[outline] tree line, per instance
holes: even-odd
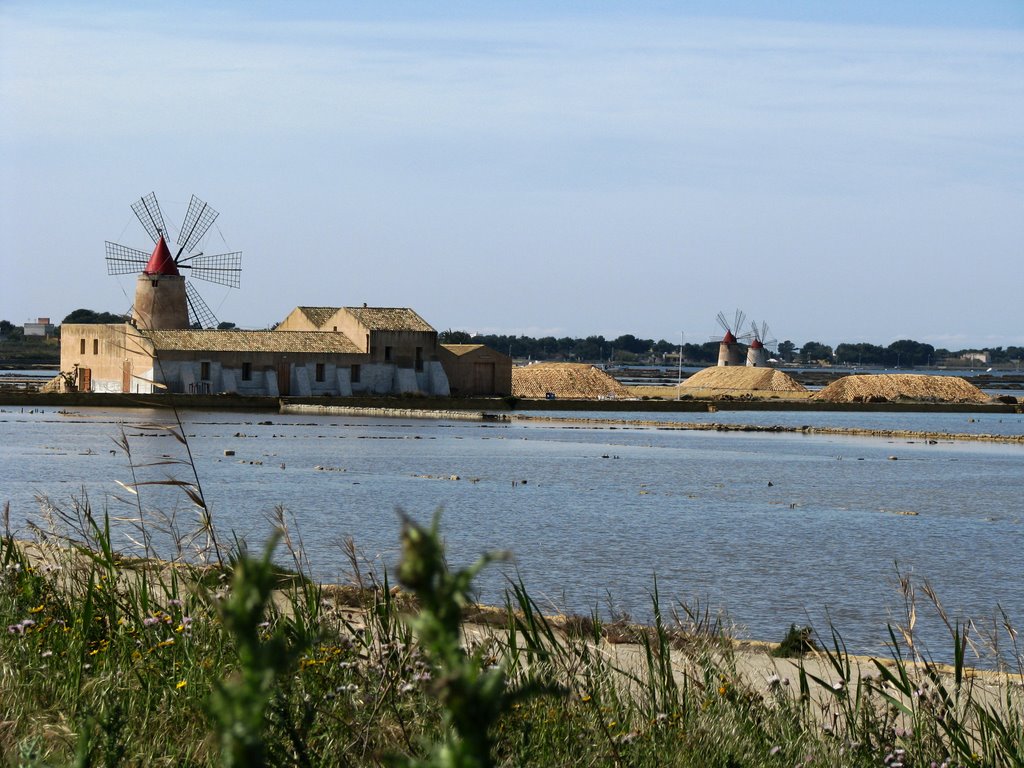
[[[640,364],[666,364],[678,362],[679,342],[639,338],[629,333],[612,339],[597,335],[580,338],[547,336],[538,338],[522,335],[476,334],[450,329],[439,333],[439,342],[449,344],[473,343],[485,345],[515,358],[532,360]],[[852,366],[913,367],[936,365],[951,359],[958,359],[975,350],[950,350],[911,340],[898,340],[885,347],[864,342],[839,344],[835,348],[818,341],[808,341],[799,346],[790,340],[783,340],[774,351],[774,358],[782,362],[811,365],[823,363]],[[711,364],[717,362],[720,342],[716,340],[699,344],[683,343],[682,350],[684,363]],[[1012,363],[1024,359],[1024,346],[987,348],[993,363]]]

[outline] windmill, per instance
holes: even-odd
[[[739,342],[750,337],[749,333],[739,333],[746,318],[745,313],[737,308],[735,312],[733,321],[731,325],[723,312],[719,312],[716,319],[725,332],[720,344],[718,366],[737,366],[742,364],[742,356]]]
[[[191,283],[185,280],[181,270],[189,270],[192,278],[235,288],[240,284],[241,252],[208,255],[194,250],[220,214],[193,194],[176,241],[177,251],[172,257],[163,216],[155,195],[151,192],[132,205],[132,210],[155,245],[151,254],[116,243],[106,241],[106,261],[109,275],[139,273],[132,316],[138,326],[149,329],[180,328],[214,328],[217,324],[216,317]]]
[[[776,341],[774,338],[769,338],[769,331],[767,323],[763,321],[759,328],[757,322],[752,322],[751,331],[753,338],[747,352],[746,365],[749,367],[766,367],[768,364],[768,357],[767,350],[775,345]]]

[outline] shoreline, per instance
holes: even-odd
[[[116,408],[168,408],[214,410],[280,411],[283,406],[298,405],[390,410],[513,412],[528,411],[579,411],[659,413],[734,411],[769,411],[907,413],[924,412],[948,413],[1015,414],[1024,413],[1024,404],[902,401],[866,403],[840,403],[803,399],[790,399],[772,396],[765,399],[712,398],[669,400],[617,399],[529,399],[510,397],[447,398],[420,396],[391,397],[357,396],[342,398],[287,398],[232,395],[129,394],[119,393],[48,393],[0,391],[0,407],[93,407]]]

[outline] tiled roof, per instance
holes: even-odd
[[[482,344],[442,344],[441,347],[456,356],[461,356],[486,347]]]
[[[228,330],[153,330],[142,333],[151,339],[157,351],[262,352],[289,352],[355,354],[366,354],[343,334],[314,331],[250,331]]]
[[[340,308],[338,307],[323,307],[301,306],[298,309],[309,319],[312,324],[319,328],[325,324]]]
[[[432,332],[436,330],[414,311],[408,308],[354,307],[345,307],[344,309],[355,317],[359,323],[370,330],[385,331],[403,331]]]

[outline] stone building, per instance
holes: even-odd
[[[226,393],[272,396],[298,396],[417,393],[448,396],[448,382],[437,356],[422,350],[417,358],[417,347],[425,348],[431,333],[436,346],[436,332],[391,330],[370,336],[382,344],[367,352],[363,333],[359,345],[347,333],[303,330],[244,331],[240,330],[144,329],[132,323],[102,325],[66,324],[61,333],[61,371],[73,374],[78,391],[151,393],[162,391],[199,394]]]
[[[481,344],[441,344],[440,349],[440,359],[448,379],[452,396],[509,396],[512,392],[512,358]]]
[[[352,383],[353,392],[382,393],[425,393],[437,395],[449,395],[449,384],[440,360],[436,330],[412,309],[369,307],[365,305],[358,307],[297,307],[275,328],[275,332],[311,331],[342,335],[352,340],[366,356]]]

